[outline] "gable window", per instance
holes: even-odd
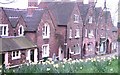
[[[92,23],[92,16],[89,16],[89,23]]]
[[[23,36],[24,34],[24,27],[21,25],[20,24],[18,32],[19,36]]]
[[[74,23],[79,23],[79,15],[75,14],[74,15]]]
[[[49,57],[49,44],[46,44],[42,45],[42,58],[47,57]]]
[[[50,36],[50,28],[48,23],[45,23],[42,29],[42,31],[43,35],[42,33],[43,39],[51,37]]]
[[[0,24],[0,36],[8,36],[8,25],[6,24]]]
[[[69,38],[72,38],[72,28],[70,28],[69,34]]]
[[[12,60],[16,59],[20,59],[20,51],[13,51],[12,54]]]
[[[81,30],[77,29],[75,31],[75,38],[80,38],[80,32],[79,31]]]

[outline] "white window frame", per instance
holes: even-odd
[[[42,45],[42,58],[47,57],[49,57],[49,44],[46,44]],[[47,48],[46,49],[48,50],[44,50],[45,45]]]
[[[91,16],[89,16],[89,23],[91,24],[93,20],[93,17]]]
[[[42,29],[42,33],[43,39],[47,39],[50,38],[50,25],[47,23],[45,23]]]
[[[94,36],[93,32],[95,31],[91,30],[90,29],[88,36],[90,38],[92,38]]]
[[[19,26],[18,33],[19,36],[24,36],[24,27],[21,25]],[[20,32],[20,28],[22,28],[22,31]],[[21,33],[22,32],[22,33]]]
[[[2,34],[0,34],[0,36],[8,36],[8,24],[0,24],[0,27],[2,27],[1,32]],[[4,27],[6,27],[6,31],[4,31]],[[6,32],[4,33],[4,32]],[[6,34],[5,34],[6,33]]]
[[[21,53],[22,52],[18,51],[18,57],[17,55],[17,51],[12,51],[12,60],[19,59],[21,58]],[[13,52],[15,52],[15,56],[13,56]]]
[[[74,23],[79,23],[79,15],[75,14],[74,15]]]
[[[80,29],[75,29],[75,38],[80,38]]]
[[[69,38],[72,38],[72,28],[70,28],[69,34]]]
[[[85,37],[88,37],[88,32],[86,28],[85,31]]]

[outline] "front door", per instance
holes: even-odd
[[[59,50],[59,60],[61,60],[65,57],[64,56],[63,54],[64,54],[62,49],[60,45]]]
[[[69,54],[70,50],[68,47],[67,54],[67,59],[71,58],[70,57],[70,52]]]
[[[34,50],[31,50],[30,53],[30,59],[33,63],[34,61]]]

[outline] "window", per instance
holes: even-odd
[[[20,51],[13,51],[12,54],[12,60],[17,59],[21,58],[20,57]]]
[[[6,24],[0,24],[0,36],[8,36],[8,25]]]
[[[70,28],[69,34],[69,38],[72,38],[72,28]]]
[[[75,38],[80,38],[80,36],[79,29],[76,29],[75,32]]]
[[[88,34],[87,33],[87,29],[85,29],[85,36],[86,38]]]
[[[93,17],[89,16],[89,23],[92,23],[92,18]]]
[[[94,36],[93,31],[94,30],[90,30],[88,36],[90,38],[92,38]]]
[[[94,47],[93,43],[89,42],[88,45],[88,50],[90,51],[94,50],[93,47]]]
[[[43,32],[42,36],[43,34],[43,39],[51,37],[50,36],[50,28],[48,24],[49,23],[45,23],[42,29],[42,34]]]
[[[42,45],[42,58],[47,57],[49,57],[49,44],[46,44]]]
[[[79,54],[80,52],[80,48],[79,44],[75,45],[74,46],[74,54]]]
[[[18,32],[19,36],[23,36],[24,34],[24,27],[21,25],[20,24]]]
[[[79,15],[75,14],[74,15],[74,23],[79,23]]]

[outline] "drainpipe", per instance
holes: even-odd
[[[82,39],[81,43],[82,41],[81,48],[81,60],[83,57],[83,44],[84,46],[83,41],[84,35],[83,37],[84,32],[83,34],[84,30],[85,25],[83,21],[82,33]]]

